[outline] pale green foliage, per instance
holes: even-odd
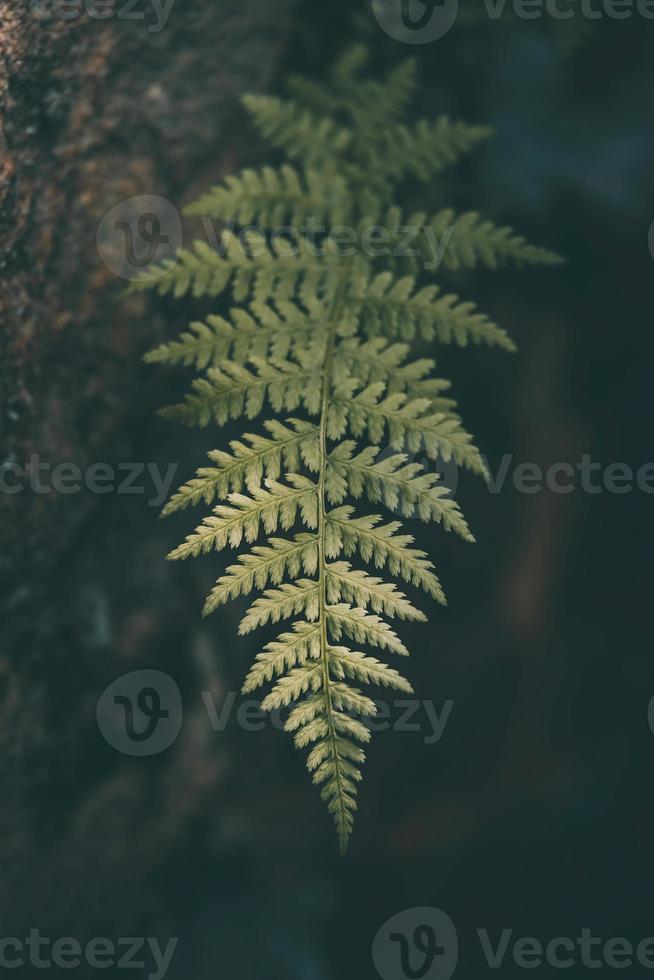
[[[308,766],[335,821],[343,850],[351,833],[364,744],[371,735],[363,720],[375,713],[375,705],[357,686],[375,684],[408,694],[412,687],[397,671],[358,647],[406,657],[408,650],[385,619],[424,621],[426,616],[385,575],[393,576],[445,603],[444,592],[432,563],[397,519],[387,520],[377,513],[357,515],[350,502],[366,499],[403,517],[438,523],[466,541],[474,540],[458,505],[438,477],[410,457],[417,452],[433,460],[453,461],[484,477],[486,469],[431,358],[412,357],[412,344],[483,344],[514,350],[510,337],[472,304],[423,281],[435,235],[443,267],[557,262],[556,256],[473,214],[404,215],[392,202],[393,184],[405,176],[426,181],[489,135],[486,129],[444,119],[407,126],[401,118],[415,81],[412,62],[396,67],[385,82],[360,78],[365,52],[356,47],[336,63],[328,86],[292,79],[290,101],[259,95],[244,100],[261,133],[294,162],[229,177],[188,209],[188,214],[233,223],[218,251],[200,240],[168,262],[155,282],[146,274],[136,287],[211,298],[231,289],[236,304],[227,317],[212,315],[149,355],[149,362],[192,366],[199,374],[185,400],[164,413],[189,425],[202,426],[273,412],[283,419],[263,418],[263,431],[246,434],[209,454],[209,462],[166,504],[166,514],[203,502],[214,509],[169,557],[180,560],[247,543],[254,546],[226,569],[206,599],[205,613],[258,590],[239,627],[241,634],[284,619],[299,617],[259,653],[242,689],[247,694],[272,681],[264,709],[291,708],[286,724],[299,748],[310,747]],[[374,223],[387,231],[390,254],[376,256],[362,246],[362,234]],[[415,226],[415,255],[396,254],[407,225]],[[283,223],[295,227],[295,248],[274,232]],[[357,231],[343,248],[341,223]]]

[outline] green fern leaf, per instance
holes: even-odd
[[[303,464],[315,474],[319,469],[319,429],[313,424],[299,419],[288,419],[286,425],[274,419],[263,422],[269,436],[245,434],[242,441],[233,440],[230,444],[231,454],[218,449],[208,454],[214,466],[198,469],[196,477],[180,488],[163,509],[164,516],[200,503],[211,504],[217,497],[224,498],[232,491],[240,492],[245,485],[249,490],[261,486],[265,476],[277,482],[283,468],[288,472],[297,472]]]
[[[146,355],[147,363],[182,364],[204,370],[212,365],[216,366],[228,358],[241,365],[254,357],[284,359],[311,346],[312,341],[319,340],[324,321],[318,300],[311,311],[307,313],[292,302],[279,302],[276,308],[266,303],[252,303],[248,311],[237,308],[230,310],[231,323],[216,315],[207,316],[207,323],[197,322],[191,324],[190,331],[182,334],[179,340],[162,345]]]
[[[453,462],[485,477],[486,465],[458,415],[447,380],[435,375],[435,359],[415,353],[417,343],[482,344],[514,350],[508,335],[473,305],[424,280],[438,268],[557,263],[557,256],[472,213],[404,214],[392,201],[394,184],[409,177],[425,181],[488,136],[488,129],[449,121],[407,123],[402,116],[415,84],[415,62],[403,62],[383,80],[365,77],[366,51],[356,46],[336,62],[326,86],[295,78],[289,83],[290,99],[249,95],[244,102],[261,134],[293,162],[228,177],[187,209],[187,214],[229,224],[214,247],[200,241],[135,282],[132,288],[212,299],[228,291],[233,303],[227,316],[213,313],[147,356],[150,363],[191,367],[198,375],[184,401],[163,413],[187,424],[202,427],[265,414],[262,431],[248,432],[209,453],[209,461],[168,501],[166,515],[202,503],[214,509],[168,557],[178,560],[252,546],[224,569],[205,601],[205,615],[252,593],[238,635],[290,619],[287,629],[263,645],[243,683],[244,694],[272,684],[262,703],[265,710],[289,710],[284,726],[298,748],[308,750],[307,767],[333,819],[342,852],[352,833],[358,790],[375,704],[364,689],[372,685],[409,694],[412,686],[381,655],[406,657],[409,652],[387,619],[425,622],[425,615],[397,585],[398,580],[445,604],[445,593],[431,561],[397,517],[437,523],[467,541],[474,540],[459,506],[428,461]],[[378,255],[363,243],[372,224],[385,230],[390,251]],[[357,514],[351,502],[365,497],[394,515]],[[398,253],[405,225],[416,230],[416,255]],[[277,232],[290,222],[294,241]]]
[[[265,229],[274,230],[288,223],[299,228],[306,222],[311,221],[321,224],[339,225],[345,221],[351,209],[351,199],[345,180],[336,174],[328,183],[319,172],[308,170],[302,174],[288,164],[277,170],[266,166],[259,172],[247,168],[238,176],[227,176],[224,186],[217,186],[184,210],[186,215],[230,221],[237,218],[242,225],[256,224]]]
[[[293,526],[299,512],[305,525],[310,529],[316,529],[318,500],[317,485],[302,475],[287,474],[286,479],[291,487],[266,479],[266,487],[253,488],[251,497],[238,493],[228,494],[229,505],[218,505],[211,516],[205,518],[201,525],[176,549],[168,556],[172,560],[184,559],[227,547],[238,547],[243,539],[250,543],[257,539],[262,524],[268,534],[274,532],[280,527],[287,530]]]
[[[396,521],[379,527],[382,516],[354,517],[354,508],[345,505],[330,512],[327,519],[326,551],[329,557],[337,557],[342,551],[348,557],[358,552],[366,563],[373,563],[378,569],[387,565],[391,574],[423,589],[440,602],[446,604],[445,596],[439,581],[432,570],[433,566],[426,558],[425,552],[409,547],[414,540],[411,535],[396,535],[402,524]]]
[[[225,574],[220,578],[210,593],[205,606],[206,613],[212,612],[220,605],[241,595],[246,595],[255,589],[263,590],[268,583],[279,584],[286,574],[296,578],[301,571],[308,575],[314,575],[317,570],[318,556],[316,535],[299,534],[292,540],[270,538],[267,546],[256,546],[251,554],[239,556],[239,564],[228,567]]]
[[[460,122],[454,123],[444,116],[432,124],[424,120],[410,128],[402,124],[384,128],[382,154],[380,168],[384,176],[399,180],[411,177],[424,182],[429,180],[449,165],[455,163],[460,156],[473,150],[479,143],[493,135],[489,127],[471,126]]]
[[[351,138],[351,133],[328,118],[316,116],[306,110],[301,109],[293,101],[285,101],[275,97],[259,95],[246,95],[243,99],[244,104],[263,136],[275,146],[285,151],[289,159],[302,159],[306,167],[319,163],[344,150]]]
[[[369,614],[364,609],[353,607],[346,603],[340,603],[328,607],[327,614],[327,623],[334,640],[339,641],[344,634],[357,642],[385,649],[402,656],[408,656],[409,652],[389,625],[378,616]]]
[[[373,280],[366,295],[359,301],[357,308],[362,317],[365,331],[372,336],[379,334],[411,341],[418,337],[428,341],[437,340],[442,343],[456,342],[460,346],[466,346],[469,342],[500,346],[509,351],[515,351],[516,347],[506,332],[490,321],[486,315],[479,313],[473,303],[460,301],[456,295],[450,294],[440,295],[437,286],[427,286],[414,292],[415,280],[411,277],[397,282],[390,273],[382,273]]]
[[[345,384],[336,389],[330,406],[332,410],[328,418],[329,434],[335,438],[341,438],[347,426],[355,437],[360,437],[367,433],[369,440],[377,446],[386,437],[391,448],[400,449],[406,446],[415,453],[423,449],[431,459],[441,458],[446,462],[453,460],[483,476],[487,476],[487,469],[479,452],[471,443],[472,437],[463,429],[458,418],[442,412],[432,413],[430,400],[425,398],[409,399],[404,393],[397,393],[384,397],[384,383],[375,383],[367,386],[355,396],[352,392],[352,386]]]
[[[491,222],[482,219],[479,214],[472,212],[458,216],[448,208],[435,216],[430,224],[438,240],[447,231],[448,237],[444,258],[446,266],[451,269],[462,267],[472,268],[480,263],[494,270],[510,260],[519,266],[539,264],[554,265],[560,264],[561,260],[559,256],[548,250],[528,244],[522,236],[516,235],[510,227],[498,227]]]
[[[300,664],[305,664],[308,660],[319,658],[321,649],[320,640],[321,624],[300,621],[293,624],[293,633],[282,633],[276,641],[268,643],[263,651],[257,655],[255,662],[244,683],[242,693],[250,693],[270,681],[273,677],[282,675],[287,671]]]
[[[379,447],[367,447],[355,456],[356,442],[346,441],[333,449],[328,458],[326,470],[326,493],[330,503],[340,504],[348,494],[358,500],[364,492],[372,503],[382,502],[392,511],[399,511],[403,516],[410,517],[416,515],[424,522],[434,521],[442,524],[446,530],[453,530],[465,540],[473,542],[473,537],[457,503],[445,487],[439,485],[437,474],[425,473],[420,463],[407,463],[405,454],[394,454],[377,461]]]
[[[317,414],[319,409],[319,398],[316,384],[321,374],[313,368],[305,367],[288,361],[263,359],[251,357],[255,372],[233,361],[226,361],[218,368],[209,369],[206,378],[196,379],[192,385],[192,391],[181,404],[162,410],[161,414],[165,417],[176,419],[186,424],[204,427],[214,420],[221,425],[232,419],[237,419],[244,415],[250,420],[260,413],[267,397],[274,411],[295,410],[302,404],[310,414]]]

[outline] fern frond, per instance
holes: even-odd
[[[402,116],[417,84],[416,74],[417,64],[411,57],[393,67],[383,81],[361,77],[361,72],[369,58],[367,49],[360,45],[353,45],[334,66],[330,75],[333,81],[331,111],[337,111],[345,115],[353,124],[353,138],[360,153],[366,153],[366,141],[370,140],[374,145],[387,126],[398,121]]]
[[[337,603],[344,600],[365,609],[371,609],[376,613],[381,613],[402,619],[426,622],[426,616],[419,610],[391,583],[387,583],[377,577],[369,575],[366,571],[352,568],[348,562],[339,561],[326,564],[325,568],[327,596],[329,603]]]
[[[336,557],[342,553],[349,557],[358,551],[365,562],[374,564],[377,569],[387,565],[390,573],[423,589],[439,602],[447,604],[441,584],[432,570],[434,565],[426,559],[425,552],[410,547],[414,540],[411,535],[397,535],[402,525],[396,521],[380,526],[381,515],[353,518],[354,507],[344,506],[331,511],[327,516],[326,550],[329,557]]]
[[[361,81],[360,77],[370,58],[370,52],[365,45],[357,43],[349,46],[336,58],[329,71],[329,76],[335,92],[339,92],[353,83],[357,84]]]
[[[314,784],[325,783],[321,790],[321,798],[334,818],[341,854],[345,853],[352,832],[356,807],[356,784],[361,778],[360,772],[349,761],[355,745],[343,738],[337,740],[334,736],[330,743],[331,756],[313,775]],[[365,726],[344,714],[334,713],[335,731],[355,737],[363,741],[362,732],[367,732]],[[299,747],[301,743],[298,736],[295,743]]]
[[[447,244],[444,254],[444,263],[449,268],[455,270],[461,267],[472,268],[480,263],[493,270],[510,261],[518,265],[558,265],[562,261],[560,257],[547,249],[530,245],[522,236],[516,235],[510,227],[501,227],[483,219],[476,211],[457,216],[451,209],[445,209],[437,214],[429,223],[438,240],[444,235],[448,235]]]
[[[426,618],[398,586],[404,582],[443,604],[446,597],[431,560],[395,516],[437,523],[469,542],[474,538],[450,491],[411,454],[458,464],[485,476],[486,465],[459,417],[446,380],[434,375],[435,361],[415,351],[418,342],[515,348],[507,334],[473,305],[423,280],[438,268],[557,263],[557,256],[472,213],[404,214],[392,201],[393,184],[410,176],[425,181],[489,135],[486,128],[448,121],[406,123],[401,116],[415,84],[415,62],[404,62],[381,81],[363,76],[367,52],[355,46],[336,62],[326,86],[295,78],[289,84],[291,100],[251,95],[243,100],[260,132],[292,162],[230,176],[189,207],[186,213],[230,224],[213,248],[200,241],[133,283],[133,288],[212,299],[229,290],[233,307],[223,317],[210,310],[176,340],[161,345],[147,357],[151,363],[191,367],[198,375],[184,401],[164,414],[198,427],[265,414],[262,432],[250,432],[209,453],[209,461],[168,501],[166,515],[203,502],[213,510],[169,557],[175,561],[249,544],[218,578],[205,601],[205,615],[242,596],[251,596],[238,635],[289,619],[290,626],[261,648],[243,683],[244,694],[272,684],[261,704],[267,710],[289,709],[284,727],[298,748],[308,750],[307,767],[335,823],[342,852],[351,837],[364,753],[376,707],[365,689],[371,684],[410,694],[411,683],[380,658],[409,652],[387,619],[424,622]],[[386,230],[390,251],[376,255],[363,236],[375,224]],[[389,521],[378,513],[357,515],[350,503],[364,497],[394,513]],[[414,254],[400,249],[408,230],[415,238]]]
[[[257,655],[255,662],[247,676],[242,688],[242,694],[250,693],[269,681],[300,664],[306,664],[308,660],[318,658],[321,650],[320,639],[320,623],[300,621],[293,624],[291,633],[283,633],[275,641],[268,643],[262,652]]]
[[[460,122],[452,123],[447,116],[442,116],[434,124],[424,120],[412,127],[397,125],[384,128],[379,169],[384,176],[399,180],[412,177],[424,183],[458,160],[463,154],[471,152],[478,144],[492,136],[492,130],[487,127],[470,125]]]
[[[356,307],[362,317],[363,328],[371,337],[380,334],[409,341],[419,337],[427,341],[436,340],[442,343],[454,342],[463,347],[469,343],[499,346],[511,352],[515,351],[515,346],[505,330],[492,323],[485,314],[478,312],[474,303],[461,301],[453,294],[441,294],[437,286],[431,286],[415,289],[415,278],[409,277],[397,280],[387,271],[374,278],[363,297],[357,302]]]
[[[232,323],[217,315],[208,315],[206,323],[196,321],[190,325],[190,332],[183,333],[177,341],[163,344],[145,356],[148,363],[181,364],[204,370],[212,365],[216,366],[229,358],[240,365],[254,357],[283,359],[307,348],[324,334],[319,308],[314,307],[313,312],[306,312],[293,302],[284,302],[276,308],[267,303],[254,303],[246,310],[235,308],[230,311]]]
[[[263,700],[261,706],[264,711],[276,710],[300,699],[300,697],[310,691],[319,691],[323,683],[323,676],[320,662],[300,667],[294,668],[280,678],[267,696]]]
[[[228,547],[237,548],[244,538],[250,544],[257,538],[262,524],[267,534],[276,532],[279,527],[286,531],[292,527],[299,513],[304,524],[312,531],[317,527],[318,486],[302,475],[287,474],[286,479],[290,487],[269,479],[265,481],[265,487],[253,488],[250,497],[239,493],[233,493],[228,496],[229,505],[219,505],[185,541],[168,556],[171,560],[185,559]]]
[[[292,101],[286,101],[276,97],[260,95],[245,95],[243,99],[243,103],[263,136],[275,146],[285,151],[289,159],[302,159],[307,167],[338,156],[347,146],[351,138],[351,132],[345,128],[338,125],[330,118],[316,115],[306,110],[301,109]]]
[[[409,398],[429,398],[433,408],[443,411],[450,411],[457,403],[441,394],[449,389],[451,384],[448,380],[429,377],[436,364],[430,358],[404,363],[411,348],[406,344],[390,344],[383,338],[375,337],[365,343],[354,337],[343,342],[334,355],[335,371],[345,376],[349,371],[364,384],[383,381],[389,394],[399,392],[406,393]]]
[[[264,592],[263,596],[255,601],[243,618],[239,627],[239,634],[243,635],[269,622],[275,622],[302,613],[311,621],[315,620],[320,614],[319,582],[301,578],[295,583],[284,583],[277,589],[269,589]]]
[[[355,456],[356,442],[346,441],[333,449],[329,456],[327,464],[327,495],[330,502],[340,504],[349,494],[357,500],[364,492],[372,503],[384,503],[386,507],[407,517],[417,516],[424,522],[434,521],[442,524],[446,531],[453,530],[465,540],[473,542],[473,537],[457,503],[446,488],[438,484],[438,474],[426,473],[419,463],[408,463],[405,454],[394,454],[377,461],[379,447],[367,447]]]
[[[310,414],[317,414],[319,407],[319,397],[317,385],[321,373],[315,369],[279,359],[266,361],[257,357],[250,357],[255,372],[233,361],[226,361],[218,368],[209,369],[206,378],[196,379],[192,384],[192,393],[188,394],[182,403],[162,410],[161,414],[189,425],[206,427],[212,420],[223,426],[229,419],[237,419],[244,415],[250,420],[260,413],[267,397],[274,411],[295,410],[302,404]]]
[[[347,677],[365,684],[373,684],[385,687],[390,687],[408,694],[413,693],[413,688],[395,669],[391,668],[372,657],[367,656],[359,652],[353,652],[344,647],[336,647],[330,646],[329,654],[335,676],[343,678]]]
[[[402,392],[384,396],[384,383],[373,383],[354,396],[347,384],[337,388],[330,403],[330,434],[335,438],[342,437],[346,424],[354,436],[359,437],[367,433],[369,440],[377,446],[387,435],[389,447],[402,450],[406,445],[414,453],[423,449],[431,459],[441,458],[446,462],[453,460],[483,476],[487,476],[487,468],[478,450],[471,444],[472,437],[465,431],[457,417],[441,412],[431,413],[431,401],[425,398],[409,399]]]
[[[309,169],[302,173],[290,165],[284,165],[277,170],[266,166],[260,171],[246,169],[238,176],[226,176],[223,186],[216,186],[185,209],[185,214],[191,217],[206,217],[226,221],[237,219],[244,225],[255,223],[266,230],[275,230],[288,223],[298,229],[310,221],[319,224],[340,225],[347,219],[352,205],[352,200],[345,180],[336,174],[329,181],[320,172]]]
[[[409,652],[390,626],[379,617],[368,613],[363,609],[344,603],[327,606],[327,623],[334,640],[339,641],[344,634],[357,642],[388,650],[393,653],[403,656],[408,656]]]
[[[230,443],[231,454],[218,449],[208,454],[214,466],[198,469],[196,478],[183,485],[161,511],[164,516],[200,503],[211,504],[217,497],[224,498],[231,491],[240,492],[243,488],[254,489],[263,484],[264,476],[277,482],[283,469],[292,473],[298,471],[303,464],[314,473],[319,471],[319,449],[318,428],[312,423],[297,419],[288,419],[286,425],[274,419],[263,422],[269,436],[245,433],[242,441],[235,440]]]
[[[239,556],[238,563],[227,568],[226,572],[218,581],[210,593],[205,606],[206,614],[211,613],[220,605],[241,595],[246,595],[255,589],[264,589],[268,583],[280,584],[285,574],[296,578],[302,570],[308,576],[317,572],[318,554],[316,535],[303,533],[295,536],[293,540],[271,538],[266,546],[256,546],[250,554]]]
[[[287,85],[290,93],[299,104],[309,110],[316,120],[331,117],[343,119],[347,126],[348,137],[346,158],[338,161],[339,171],[347,175],[362,214],[373,215],[384,200],[388,197],[391,182],[402,169],[394,140],[388,136],[389,132],[399,129],[399,121],[416,85],[416,63],[414,59],[408,59],[393,68],[384,81],[362,77],[361,72],[368,60],[368,53],[362,45],[354,45],[338,60],[331,73],[331,86],[326,89],[302,78],[292,77]],[[324,156],[332,170],[335,162],[331,155]],[[419,140],[417,146],[425,158],[426,149]]]
[[[151,289],[162,295],[171,293],[177,298],[190,293],[197,298],[206,296],[215,298],[231,286],[235,300],[241,302],[250,297],[256,302],[265,303],[272,299],[291,299],[304,283],[308,283],[316,294],[329,291],[337,276],[343,260],[333,249],[326,249],[324,255],[311,248],[293,249],[279,241],[269,243],[263,233],[247,230],[238,235],[229,230],[224,230],[219,250],[200,240],[194,242],[192,250],[181,249],[175,259],[164,260],[160,267],[161,274],[153,278],[151,269],[132,281],[130,288],[137,291]]]

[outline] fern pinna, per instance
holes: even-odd
[[[484,463],[446,393],[448,382],[432,376],[434,361],[410,358],[413,343],[483,343],[513,350],[509,336],[470,304],[419,281],[433,258],[433,241],[444,242],[439,261],[447,268],[557,262],[556,256],[471,213],[404,214],[391,202],[393,185],[410,177],[425,182],[489,135],[487,129],[441,119],[409,126],[400,121],[414,84],[414,64],[402,63],[382,83],[360,77],[366,53],[356,47],[334,65],[328,85],[292,78],[289,100],[252,94],[243,100],[261,133],[293,162],[231,176],[187,209],[187,214],[228,223],[217,249],[200,240],[135,285],[178,296],[215,297],[231,288],[235,305],[227,318],[213,315],[147,356],[150,362],[194,366],[199,374],[184,402],[163,413],[194,427],[259,416],[267,405],[283,419],[265,419],[263,428],[208,454],[211,461],[166,504],[166,514],[200,503],[216,506],[170,558],[183,559],[267,538],[227,568],[206,600],[205,614],[238,597],[261,591],[240,623],[240,634],[289,618],[293,623],[259,653],[242,689],[245,694],[274,681],[262,708],[290,710],[285,726],[299,748],[310,748],[307,765],[332,815],[343,852],[352,831],[360,769],[370,732],[362,720],[375,714],[375,705],[356,685],[380,685],[407,693],[413,688],[397,671],[363,649],[406,657],[408,651],[385,618],[422,621],[426,618],[398,588],[377,574],[382,570],[446,602],[434,567],[398,522],[375,513],[358,516],[348,500],[365,498],[405,517],[437,522],[467,541],[474,540],[459,507],[437,477],[409,458],[417,452],[456,463],[484,476]],[[413,229],[412,249],[399,247]],[[356,567],[359,560],[375,572]]]

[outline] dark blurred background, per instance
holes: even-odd
[[[597,936],[639,940],[654,933],[651,869],[654,861],[654,740],[647,717],[654,686],[651,645],[651,492],[586,493],[577,477],[573,493],[517,492],[511,474],[520,463],[625,463],[635,471],[652,460],[651,224],[654,219],[654,24],[636,15],[626,20],[489,20],[480,3],[464,4],[453,30],[436,42],[408,47],[383,33],[366,3],[254,2],[246,4],[177,0],[165,30],[149,35],[139,24],[73,21],[44,27],[7,4],[0,15],[2,126],[3,353],[0,365],[4,460],[143,461],[178,465],[181,483],[226,434],[182,431],[154,413],[186,388],[187,376],[142,366],[141,353],[186,325],[195,305],[123,293],[123,285],[103,267],[92,244],[99,219],[120,197],[156,192],[181,206],[231,169],[267,160],[237,104],[244,90],[280,91],[289,71],[319,78],[348,43],[364,40],[379,73],[411,54],[420,64],[417,116],[449,115],[494,126],[495,138],[425,195],[427,206],[478,210],[566,257],[564,267],[449,276],[447,286],[476,302],[519,343],[517,356],[481,349],[444,349],[437,359],[494,474],[510,453],[509,476],[498,494],[462,474],[457,493],[479,543],[471,548],[436,529],[412,528],[421,546],[436,558],[450,607],[430,610],[430,624],[401,630],[413,655],[406,669],[419,698],[452,708],[442,737],[432,745],[424,712],[419,731],[381,731],[371,742],[351,850],[340,860],[331,823],[288,736],[271,728],[246,732],[233,715],[222,733],[210,726],[200,692],[210,691],[217,706],[241,685],[258,640],[235,637],[243,601],[201,621],[202,598],[224,563],[220,556],[172,566],[163,557],[190,529],[200,509],[162,523],[143,495],[14,496],[1,498],[0,761],[3,784],[0,838],[3,935],[138,936],[180,937],[169,978],[267,980],[334,980],[376,978],[370,947],[383,922],[402,910],[431,905],[449,913],[459,933],[461,980],[486,975],[475,928],[546,940],[591,928]],[[181,737],[164,753],[141,759],[120,755],[97,731],[96,703],[108,683],[141,667],[169,672],[182,690],[185,716]],[[502,977],[523,974],[507,956]]]

